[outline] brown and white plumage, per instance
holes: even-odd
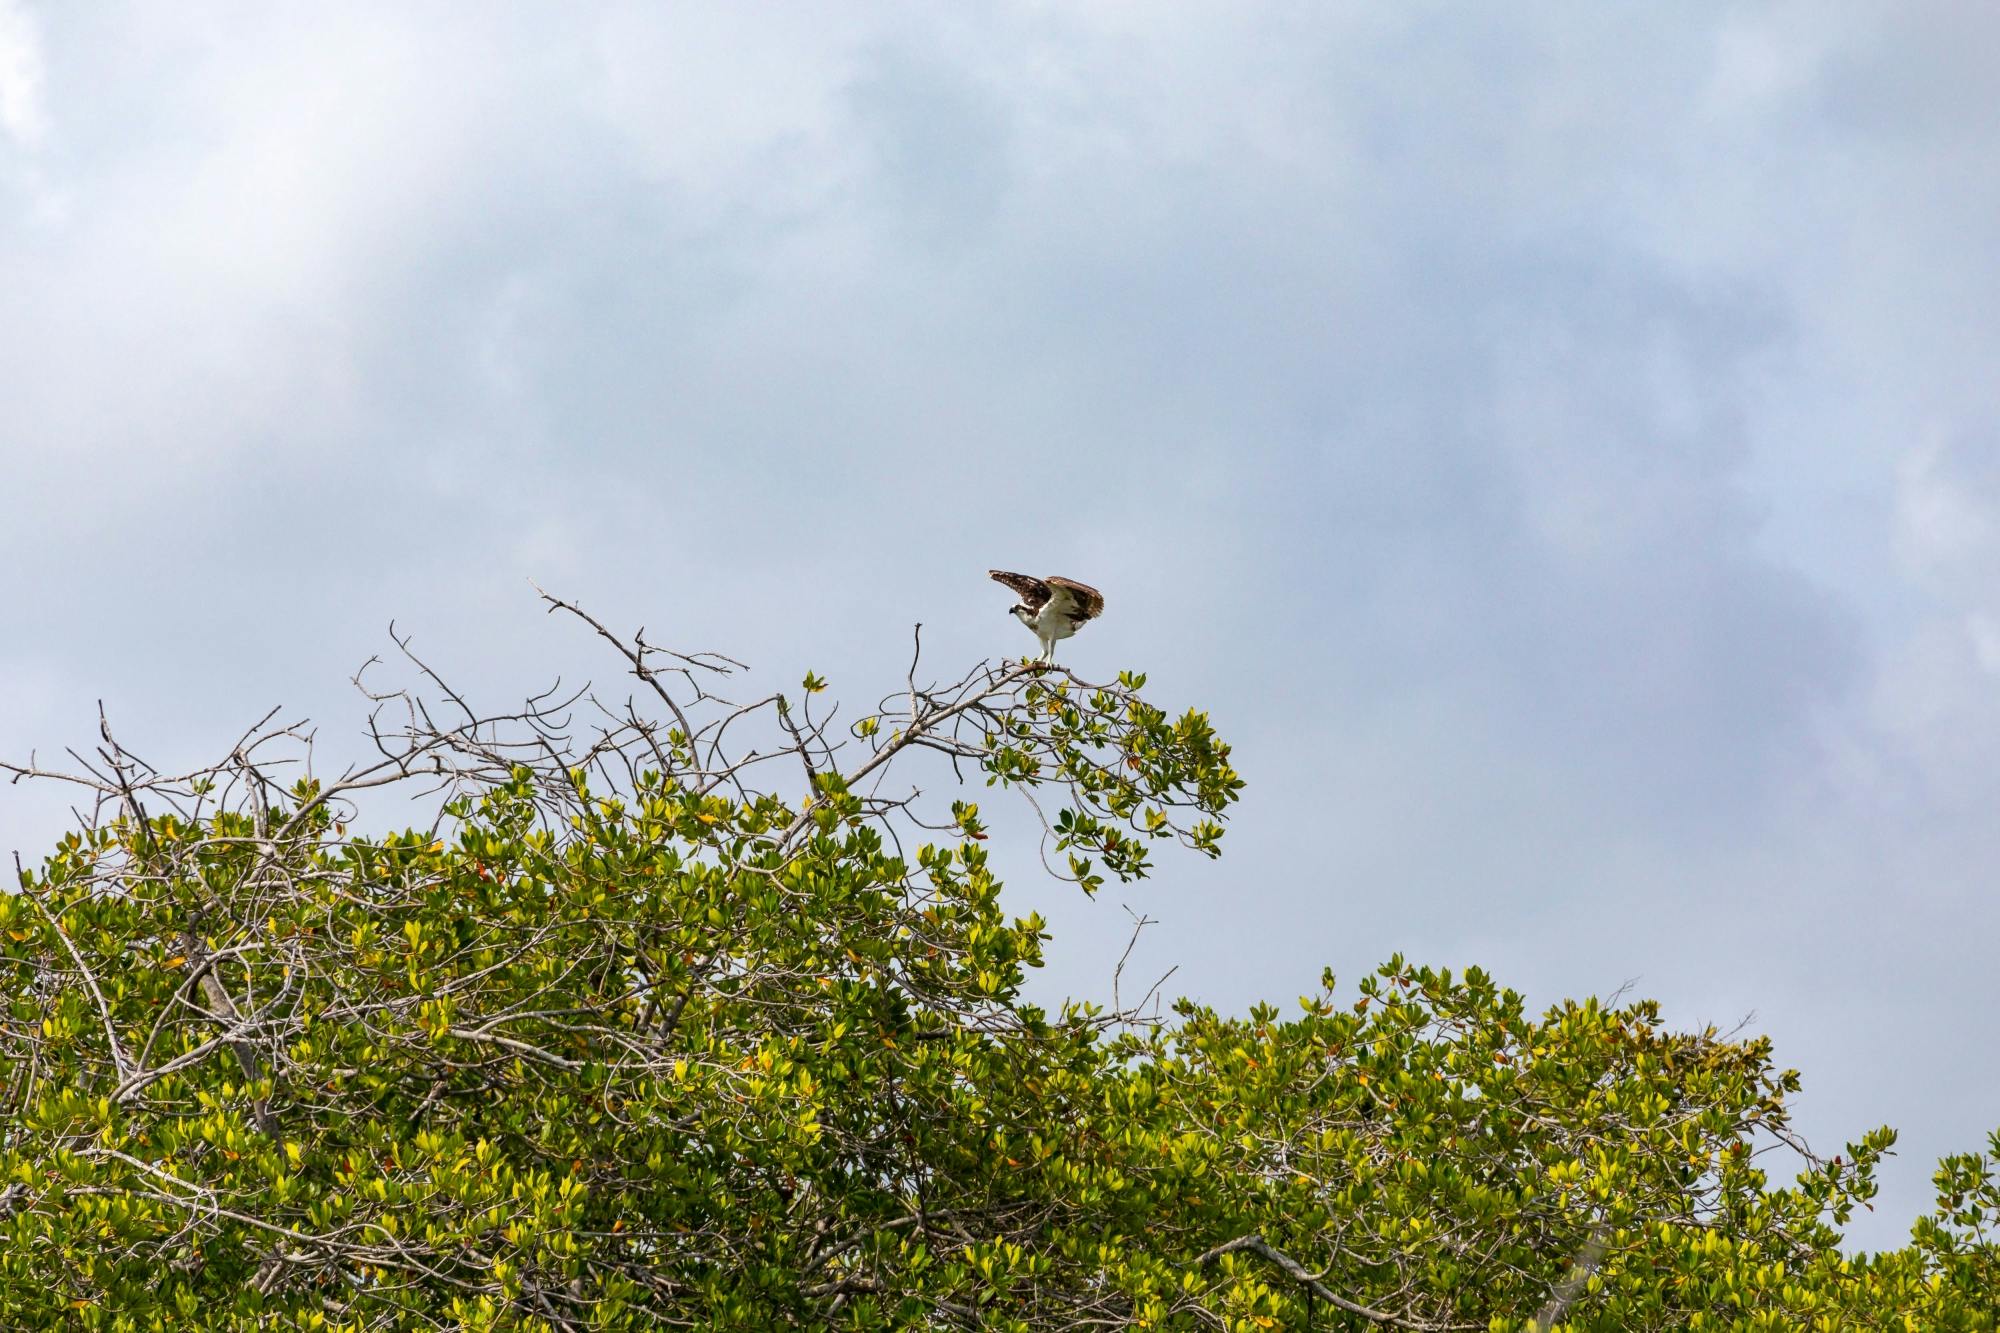
[[[990,577],[1012,589],[1022,600],[1009,610],[1011,614],[1034,632],[1041,644],[1043,661],[1052,661],[1055,641],[1073,636],[1080,627],[1102,613],[1104,604],[1103,594],[1088,585],[1058,576],[1042,578],[998,570],[989,570]]]

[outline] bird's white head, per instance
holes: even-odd
[[[1016,604],[1009,609],[1009,614],[1025,625],[1034,628],[1035,622],[1035,614],[1026,605]]]

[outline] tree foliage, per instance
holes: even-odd
[[[111,739],[64,774],[22,764],[14,773],[76,783],[96,804],[0,906],[6,1128],[0,1146],[0,1326],[105,1329],[488,1329],[815,1328],[1994,1329],[2000,1146],[1943,1164],[1938,1211],[1892,1254],[1845,1256],[1837,1228],[1871,1196],[1886,1129],[1822,1161],[1787,1128],[1796,1075],[1773,1067],[1767,1042],[1666,1030],[1651,1003],[1565,1004],[1538,1015],[1477,969],[1458,975],[1393,960],[1345,995],[1328,975],[1289,1011],[1038,1009],[1021,992],[1047,938],[1041,921],[1003,911],[981,808],[963,797],[933,806],[894,776],[927,754],[933,774],[1022,796],[1041,820],[1044,863],[1085,890],[1145,876],[1157,848],[1216,854],[1241,782],[1205,716],[1156,709],[1135,674],[1093,685],[1060,668],[985,666],[945,688],[907,687],[841,726],[813,675],[798,694],[738,705],[718,696],[728,659],[665,653],[552,598],[623,653],[646,704],[544,696],[507,715],[481,716],[403,647],[429,692],[372,692],[375,760],[322,780],[297,728],[260,726],[212,768],[156,774]],[[432,792],[430,823],[375,838],[352,829],[370,792]],[[1772,1154],[1803,1168],[1775,1184]]]

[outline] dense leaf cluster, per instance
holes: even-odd
[[[1294,1008],[1227,1017],[1188,1003],[1153,1024],[1079,1005],[1049,1014],[1021,998],[1045,939],[1042,921],[1004,912],[978,807],[960,800],[932,840],[916,843],[917,812],[872,785],[900,751],[930,747],[1047,806],[1049,839],[1083,887],[1144,874],[1150,847],[1170,839],[1213,855],[1240,782],[1205,718],[1160,713],[1131,676],[1104,688],[1020,667],[855,723],[848,766],[805,700],[776,708],[805,790],[794,800],[748,786],[687,715],[618,740],[652,766],[528,762],[464,766],[435,826],[374,838],[349,834],[332,785],[244,783],[240,800],[157,807],[114,750],[104,773],[119,799],[0,897],[0,1068],[8,1114],[0,1152],[0,1327],[113,1329],[1189,1328],[1994,1329],[2000,1202],[1992,1154],[1947,1161],[1938,1208],[1900,1252],[1848,1257],[1837,1233],[1893,1139],[1881,1130],[1827,1162],[1798,1152],[1785,1112],[1797,1076],[1773,1067],[1766,1042],[1666,1031],[1652,1004],[1567,1004],[1538,1015],[1478,970],[1459,975],[1392,961],[1344,997],[1329,976]],[[421,733],[483,755],[472,727]],[[1784,1185],[1766,1173],[1774,1151],[1805,1169]]]

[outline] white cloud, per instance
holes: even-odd
[[[1921,579],[1949,579],[1969,564],[1979,566],[1981,574],[1992,572],[1987,567],[2000,563],[2000,549],[1995,546],[1996,526],[1995,497],[1982,496],[1967,480],[1954,474],[1950,449],[1942,434],[1934,431],[1931,439],[1908,450],[1896,463],[1896,545],[1911,573]]]
[[[837,138],[838,96],[858,42],[866,40],[868,25],[836,8],[694,4],[679,8],[669,23],[656,6],[620,3],[606,7],[587,28],[593,67],[581,96],[617,137],[639,175],[671,183],[681,201],[711,217],[730,206],[778,216],[819,205],[845,172],[846,147]]]
[[[43,57],[38,26],[23,0],[0,0],[0,130],[28,149],[40,145],[49,128],[43,100]]]

